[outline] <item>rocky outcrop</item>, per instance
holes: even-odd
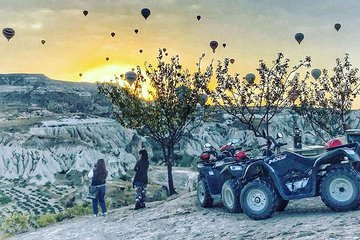
[[[25,74],[2,74],[0,80],[0,176],[11,179],[22,178],[31,182],[42,185],[49,181],[54,183],[56,174],[61,173],[79,172],[74,176],[83,176],[99,158],[105,158],[109,167],[110,177],[116,177],[124,175],[135,163],[140,149],[144,148],[148,149],[151,159],[162,160],[162,152],[154,142],[135,131],[124,128],[111,118],[111,107],[105,98],[99,95],[95,84],[85,83],[76,83],[52,80],[43,75]],[[239,138],[242,145],[247,146],[257,146],[265,140],[255,138],[252,132],[248,130],[233,117],[220,111],[212,115],[210,120],[198,128],[189,136],[183,139],[176,147],[176,155],[179,165],[188,166],[197,159],[202,150],[202,146],[207,142],[218,148],[232,138]],[[303,142],[308,145],[322,144],[321,140],[314,132],[304,119],[296,115],[290,109],[286,109],[273,119],[270,126],[270,134],[275,135],[278,131],[284,134],[284,140],[291,148],[293,139],[293,127],[299,127],[303,132]],[[359,111],[353,111],[351,126],[359,128],[360,124]]]

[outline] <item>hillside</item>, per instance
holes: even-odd
[[[156,202],[148,204],[146,209],[136,211],[126,207],[111,211],[107,218],[88,216],[59,223],[34,232],[23,234],[10,239],[15,240],[73,240],[94,239],[101,240],[114,239],[118,240],[133,239],[145,240],[188,239],[206,240],[211,239],[312,239],[358,239],[358,227],[360,220],[359,211],[340,213],[329,210],[318,198],[314,198],[296,201],[292,201],[284,212],[274,214],[272,218],[260,221],[251,220],[243,214],[229,214],[220,204],[212,208],[204,209],[197,205],[195,191],[176,196],[164,202]]]

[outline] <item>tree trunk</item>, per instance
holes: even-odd
[[[163,151],[164,157],[167,167],[168,176],[168,180],[169,194],[170,196],[176,193],[174,186],[172,172],[173,153],[173,148],[172,146],[168,146],[168,147],[163,146]]]

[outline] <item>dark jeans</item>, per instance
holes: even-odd
[[[102,213],[106,213],[107,211],[104,197],[105,197],[106,188],[105,184],[104,186],[99,187],[98,192],[95,199],[92,199],[92,203],[93,211],[94,214],[98,214],[98,203],[100,203],[100,206],[102,210]]]

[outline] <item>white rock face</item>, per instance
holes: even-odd
[[[109,170],[109,176],[117,176],[125,173],[125,170],[133,167],[136,161],[136,157],[125,151],[126,146],[130,143],[133,136],[136,132],[131,130],[122,128],[118,123],[111,119],[98,118],[80,119],[72,118],[70,119],[61,119],[58,121],[45,121],[42,126],[30,128],[28,132],[23,134],[2,134],[0,144],[0,175],[6,178],[12,179],[21,177],[37,184],[44,184],[49,181],[53,183],[55,173],[76,171],[80,172],[87,171],[101,158],[105,159]]]
[[[49,181],[54,183],[56,174],[61,173],[73,174],[81,179],[99,158],[105,159],[109,172],[109,177],[118,177],[124,174],[133,167],[138,157],[138,151],[144,147],[148,150],[150,158],[154,157],[159,160],[163,159],[161,150],[154,143],[144,136],[140,136],[136,131],[124,128],[111,118],[111,107],[107,100],[97,92],[96,85],[88,83],[77,83],[52,80],[43,75],[29,74],[0,74],[0,176],[11,179],[22,178],[41,185]],[[174,148],[178,158],[189,158],[195,162],[202,151],[202,147],[207,141],[217,148],[225,144],[229,139],[238,138],[243,146],[254,146],[265,143],[263,139],[255,138],[253,133],[240,124],[236,118],[228,114],[221,112],[213,115],[211,121],[205,123],[194,131],[191,136],[185,138]],[[290,109],[285,109],[282,113],[272,119],[270,127],[270,134],[274,136],[278,132],[282,132],[289,147],[293,147],[293,130],[295,126],[300,128],[303,132],[303,145],[324,144],[302,117],[296,116]],[[351,128],[360,128],[360,111],[352,111],[351,116]]]

